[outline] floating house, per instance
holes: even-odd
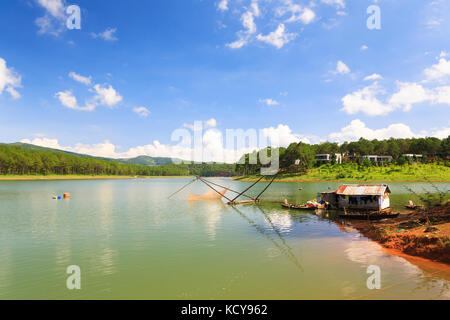
[[[339,209],[370,210],[382,211],[390,208],[390,194],[391,192],[388,185],[341,185],[338,189],[333,192],[329,192],[321,193],[321,199],[329,203],[330,208]]]

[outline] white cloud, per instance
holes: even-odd
[[[218,4],[218,9],[221,11],[227,11],[229,9],[228,6],[228,0],[221,0]]]
[[[205,122],[205,126],[208,128],[215,128],[217,126],[217,122],[216,119],[212,118],[206,121]]]
[[[434,137],[441,139],[444,139],[450,136],[450,128],[444,128],[442,129],[436,130],[432,132],[431,136]]]
[[[24,139],[20,141],[23,143],[31,144],[43,147],[56,149],[63,150],[63,147],[59,145],[58,140],[56,139],[51,139],[43,137],[41,138],[36,138],[32,140],[28,139]]]
[[[85,85],[91,85],[91,77],[85,77],[75,73],[76,72],[70,72],[69,75],[69,77],[76,81],[81,83]]]
[[[352,121],[349,125],[345,127],[339,132],[330,134],[329,137],[331,141],[343,142],[348,141],[355,141],[362,137],[363,138],[372,140],[377,139],[379,140],[392,138],[411,138],[416,136],[412,131],[409,126],[399,123],[390,125],[386,128],[378,129],[371,129],[367,127],[365,123],[358,119]]]
[[[297,143],[301,141],[307,143],[311,143],[311,141],[305,136],[298,134],[294,134],[289,126],[280,124],[276,127],[265,128],[261,130],[262,133],[265,138],[269,139],[270,145],[275,146],[281,146],[285,147],[289,146],[292,142],[297,142]]]
[[[94,100],[97,104],[106,106],[111,107],[117,104],[123,100],[122,96],[110,85],[103,87],[98,84],[94,85],[94,89],[97,94],[94,98]]]
[[[241,48],[247,44],[247,40],[245,38],[241,38],[231,43],[227,44],[228,47],[232,49],[237,49]]]
[[[368,48],[368,46],[366,45],[362,45],[360,49],[362,51],[366,51]]]
[[[352,121],[348,126],[342,128],[340,132],[332,133],[329,135],[329,139],[336,142],[355,141],[359,140],[361,137],[370,140],[376,139],[381,140],[385,140],[391,138],[409,138],[432,137],[436,137],[442,139],[448,137],[450,134],[450,128],[446,128],[436,129],[430,132],[424,131],[415,134],[408,125],[401,123],[392,124],[385,128],[375,129],[368,128],[365,123],[358,119]]]
[[[108,140],[101,143],[93,144],[77,143],[73,146],[61,146],[57,139],[51,139],[43,136],[33,139],[23,139],[22,142],[46,147],[95,156],[115,158],[129,158],[144,155],[155,157],[165,157],[204,162],[211,162],[209,161],[232,163],[240,159],[242,155],[265,147],[269,145],[286,147],[293,142],[318,143],[322,141],[317,137],[293,133],[290,127],[286,125],[280,124],[278,126],[265,128],[260,130],[261,141],[256,141],[258,134],[254,130],[255,141],[248,140],[245,145],[227,145],[222,133],[216,129],[209,129],[203,132],[201,143],[196,145],[188,132],[186,136],[177,136],[172,140],[174,144],[163,144],[155,140],[150,144],[132,147],[125,151],[121,152],[118,147]],[[329,135],[329,140],[338,142],[355,141],[362,137],[368,139],[409,138],[431,136],[445,139],[450,133],[450,128],[440,128],[427,132],[414,133],[409,126],[401,123],[392,124],[385,128],[377,129],[368,128],[365,123],[357,119],[339,131]],[[246,137],[245,131],[241,130]]]
[[[66,90],[68,91],[57,92],[55,95],[56,98],[58,98],[62,105],[68,108],[73,109],[79,109],[76,97],[74,96],[70,90]]]
[[[300,21],[304,24],[309,24],[314,21],[314,20],[316,16],[315,12],[308,8],[303,8],[297,11],[292,11],[292,16],[284,22],[289,23],[299,21]]]
[[[427,80],[439,80],[450,75],[450,60],[446,60],[445,58],[441,58],[438,64],[433,65],[429,68],[425,69],[424,73],[425,73]]]
[[[332,5],[338,8],[345,8],[345,1],[343,0],[321,0],[321,2],[330,5]]]
[[[55,96],[60,102],[63,106],[71,109],[83,111],[94,111],[97,106],[103,106],[112,107],[120,103],[123,99],[121,95],[110,85],[103,85],[95,84],[92,89],[88,90],[95,93],[95,94],[92,98],[86,101],[84,106],[78,105],[77,99],[73,94],[71,90],[61,91],[56,93]],[[72,72],[68,75],[73,79],[87,85],[91,84],[91,78],[84,77]]]
[[[260,11],[258,3],[258,0],[251,0],[251,2],[250,6],[253,11],[253,14],[257,17],[261,16],[260,15]]]
[[[386,93],[376,82],[371,85],[347,95],[342,99],[343,105],[343,111],[349,114],[354,114],[361,112],[371,116],[385,115],[397,109],[401,108],[405,111],[409,111],[414,104],[423,103],[427,102],[431,104],[445,104],[450,105],[450,86],[444,86],[428,89],[417,83],[397,82],[398,90],[387,99],[387,103],[382,102],[376,97],[380,94]]]
[[[280,24],[276,30],[272,32],[265,36],[259,34],[257,37],[258,40],[274,46],[278,49],[282,48],[284,45],[288,43],[292,40],[297,36],[297,34],[291,33],[286,33],[285,26],[284,24]]]
[[[346,74],[350,73],[350,69],[344,62],[340,61],[338,61],[337,64],[335,73],[340,74]]]
[[[46,9],[48,13],[49,13],[54,17],[60,17],[64,16],[64,10],[65,6],[63,1],[61,0],[38,0],[38,2],[42,7]]]
[[[73,152],[96,156],[116,158],[129,158],[144,155],[156,157],[167,157],[188,160],[208,162],[213,161],[220,162],[233,163],[240,159],[242,155],[265,147],[269,145],[287,147],[290,143],[302,141],[307,143],[311,143],[311,139],[317,141],[316,137],[310,137],[293,133],[289,126],[281,124],[275,127],[262,128],[259,132],[255,130],[250,130],[250,135],[254,134],[255,140],[251,139],[245,139],[244,145],[235,144],[235,139],[224,139],[222,132],[216,129],[208,129],[203,131],[201,135],[202,139],[198,145],[192,138],[192,133],[183,129],[188,135],[174,136],[171,144],[163,144],[158,141],[154,141],[150,144],[132,147],[127,150],[123,151],[108,140],[101,143],[93,144],[89,144],[77,143],[72,146],[64,146],[59,143],[57,139],[52,139],[42,136],[32,139],[25,139],[21,142]],[[211,119],[203,123],[212,127],[217,124],[216,119]],[[236,130],[233,136],[239,136],[238,131],[242,131],[243,137],[250,137],[244,130]],[[258,138],[261,139],[258,143]],[[230,143],[233,145],[226,145]]]
[[[95,39],[99,38],[104,40],[107,41],[117,41],[118,39],[115,35],[117,28],[109,28],[104,31],[99,33],[91,33],[91,36]]]
[[[19,99],[21,96],[19,92],[12,87],[10,86],[5,89],[9,94],[10,94],[13,99]]]
[[[439,82],[446,82],[446,76],[450,75],[450,62],[442,58],[439,63],[432,66],[424,71],[427,78],[422,83],[397,81],[397,91],[387,98],[384,104],[377,96],[386,92],[379,86],[377,82],[371,85],[347,95],[342,99],[343,105],[342,110],[350,114],[362,112],[372,116],[381,115],[385,115],[397,109],[401,108],[405,111],[410,111],[413,105],[422,103],[450,105],[450,86],[442,86],[438,87],[434,86],[424,87],[424,84],[428,84],[432,80],[439,80]],[[378,74],[374,74],[363,79],[366,80],[376,80],[382,78]]]
[[[439,57],[442,58],[447,57],[448,56],[448,52],[444,51],[441,51]]]
[[[425,101],[430,100],[431,96],[430,92],[422,87],[422,85],[415,83],[407,83],[399,82],[397,83],[399,90],[389,99],[389,103],[395,107],[403,107],[404,111],[408,111],[412,108],[412,104],[420,103]]]
[[[446,104],[450,105],[450,86],[442,86],[444,87],[439,87],[434,90],[433,97],[433,102],[439,104]]]
[[[444,19],[442,18],[432,18],[426,22],[426,27],[430,29],[436,28],[441,25],[444,21]]]
[[[265,98],[267,99],[260,99],[259,102],[262,103],[266,104],[268,106],[274,106],[279,105],[279,101],[278,103],[276,100],[269,98]]]
[[[145,107],[134,107],[133,110],[133,112],[140,116],[140,117],[145,118],[149,116],[151,112]]]
[[[38,32],[40,34],[49,34],[57,36],[65,30],[65,0],[37,0],[37,2],[41,7],[45,9],[45,15],[36,19],[35,22],[39,29]]]
[[[20,98],[20,93],[15,89],[22,87],[21,82],[21,76],[11,68],[8,68],[5,60],[0,57],[0,96],[5,89],[10,95],[14,99]]]
[[[250,11],[247,11],[242,15],[241,20],[243,27],[248,31],[245,31],[249,34],[252,34],[256,32],[257,28],[255,23],[254,20],[254,13]]]
[[[58,139],[52,139],[43,137],[41,138],[29,139],[25,139],[21,140],[22,143],[26,143],[44,147],[83,154],[100,157],[108,157],[115,158],[120,154],[116,152],[116,146],[107,140],[102,143],[95,144],[91,145],[87,144],[77,143],[73,147],[61,146],[59,143]]]
[[[285,14],[290,14],[289,18],[285,19],[284,23],[291,23],[299,21],[305,24],[309,24],[315,20],[316,15],[314,11],[308,7],[304,7],[298,4],[294,4],[292,0],[285,0],[284,5],[276,9],[276,15],[280,17],[287,15]]]
[[[58,92],[55,94],[55,98],[57,98],[63,106],[74,110],[87,111],[94,111],[97,105],[94,103],[86,103],[86,105],[82,107],[78,105],[78,102],[76,98],[70,90],[69,90]]]
[[[367,76],[364,78],[364,81],[371,81],[383,79],[384,78],[380,75],[375,73],[374,74]]]
[[[232,49],[237,49],[241,48],[246,45],[249,41],[252,34],[256,33],[257,29],[254,19],[260,15],[259,7],[256,0],[252,0],[251,5],[251,9],[244,12],[241,16],[241,22],[245,30],[238,31],[238,40],[227,44],[228,47]]]
[[[211,119],[204,121],[196,121],[195,124],[186,124],[188,123],[183,124],[183,127],[190,129],[193,131],[203,130],[204,129],[209,128],[213,128],[217,127],[217,123],[216,119],[212,118]]]
[[[368,115],[374,116],[379,115],[383,115],[387,114],[393,110],[392,106],[385,104],[378,100],[376,96],[381,93],[385,92],[380,88],[376,82],[375,83],[360,90],[354,92],[345,96],[342,100],[343,106],[342,110],[349,114],[355,114],[359,112],[362,112]]]

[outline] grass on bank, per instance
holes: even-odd
[[[416,181],[450,182],[450,167],[443,165],[436,164],[398,165],[391,165],[384,167],[370,166],[368,167],[354,163],[347,163],[340,165],[332,165],[328,164],[317,168],[310,169],[306,174],[291,172],[281,173],[275,181],[293,182],[316,181],[368,182],[418,182]],[[258,179],[258,175],[249,175],[247,176],[235,177],[236,180],[252,181]],[[272,177],[267,177],[268,181]]]

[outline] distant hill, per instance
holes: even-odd
[[[138,156],[138,157],[126,159],[112,159],[110,160],[117,161],[122,163],[131,164],[143,165],[152,166],[165,165],[173,163],[172,158],[162,157],[161,157],[140,156]],[[177,159],[175,160],[182,161],[178,159]]]
[[[115,159],[95,157],[87,155],[22,143],[4,144],[0,143],[0,175],[40,176],[55,175],[122,176],[136,177],[137,176],[200,176],[209,177],[218,176],[229,177],[235,175],[235,164],[207,163],[194,163],[172,164],[171,158],[156,158],[144,156],[128,159]]]
[[[117,162],[125,164],[130,164],[150,166],[156,166],[165,165],[173,163],[172,158],[162,157],[139,156],[134,158],[119,159],[100,157],[91,156],[89,155],[76,153],[62,150],[44,147],[39,146],[31,144],[16,142],[18,143],[12,143],[7,145],[19,147],[23,149],[30,150],[46,151],[59,152],[71,155],[90,158]],[[183,160],[177,159],[173,159],[181,162]]]

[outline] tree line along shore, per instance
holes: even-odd
[[[64,152],[64,151],[43,148],[31,149],[29,145],[20,146],[12,145],[0,145],[0,179],[6,180],[23,179],[41,179],[63,177],[66,179],[79,179],[80,177],[91,178],[115,178],[152,177],[191,176],[233,176],[235,173],[235,164],[221,164],[191,163],[156,165],[144,165],[123,163],[118,159],[108,159]]]
[[[341,144],[326,142],[320,144],[312,145],[301,142],[291,144],[286,148],[277,148],[280,171],[275,181],[345,181],[349,182],[368,181],[376,182],[385,181],[450,181],[450,136],[444,139],[426,138],[375,140],[367,140],[362,138],[358,141]],[[270,163],[266,165],[261,164],[259,151],[243,155],[236,167],[237,180],[243,180],[252,181],[257,179],[262,167],[270,167]],[[269,147],[263,151],[269,158],[274,150]],[[373,161],[372,159],[378,157],[384,161]],[[324,161],[320,159],[326,156]]]
[[[279,174],[276,181],[345,181],[349,182],[374,181],[450,181],[450,136],[445,139],[429,138],[406,139],[372,140],[360,139],[359,141],[340,144],[327,142],[314,145],[303,143],[293,143],[286,148],[277,148],[279,155]],[[0,179],[7,180],[42,179],[57,179],[61,177],[68,179],[83,179],[153,177],[211,176],[233,177],[237,180],[256,180],[262,166],[257,150],[252,154],[245,154],[236,164],[184,162],[180,164],[167,163],[160,165],[146,165],[129,163],[123,159],[111,159],[95,157],[23,144],[0,144]],[[373,163],[367,156],[372,154],[390,156],[391,162]],[[325,164],[317,160],[317,154],[343,155],[339,162],[333,155]],[[420,154],[420,158],[405,157],[404,154]],[[270,155],[273,151],[270,147],[263,150]]]

